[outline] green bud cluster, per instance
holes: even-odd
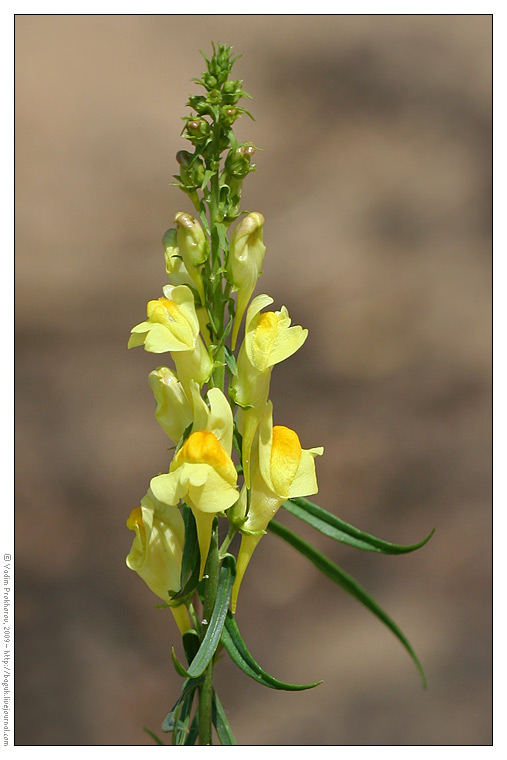
[[[256,150],[251,142],[239,143],[235,137],[231,126],[245,113],[252,118],[251,114],[238,103],[241,99],[250,97],[242,88],[242,80],[229,78],[234,63],[240,56],[232,57],[232,47],[220,44],[213,47],[213,56],[209,59],[203,54],[207,68],[200,78],[191,80],[204,87],[205,94],[190,95],[186,105],[193,110],[191,114],[183,117],[185,124],[182,134],[193,145],[193,152],[182,150],[177,153],[176,158],[180,167],[179,175],[175,175],[179,187],[189,196],[204,222],[207,205],[214,220],[229,226],[240,214],[242,183],[247,174],[256,169],[251,160]],[[211,201],[213,194],[219,199],[216,204]]]

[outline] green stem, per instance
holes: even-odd
[[[227,552],[229,546],[237,531],[236,527],[229,525],[228,533],[223,542],[220,548],[219,553],[219,559],[222,560]]]

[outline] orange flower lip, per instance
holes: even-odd
[[[144,545],[146,538],[146,533],[144,524],[142,516],[142,510],[140,506],[138,507],[132,510],[127,520],[126,526],[130,530],[136,530],[136,526],[139,530],[139,533]]]
[[[226,480],[230,482],[235,482],[236,478],[236,470],[232,461],[225,451],[216,437],[212,432],[206,431],[198,431],[191,434],[179,451],[176,458],[178,465],[185,463],[183,462],[194,464],[206,464],[212,467]]]
[[[166,325],[171,322],[180,322],[184,321],[177,305],[172,301],[164,297],[148,302],[148,319],[151,321],[157,321]]]

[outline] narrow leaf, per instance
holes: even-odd
[[[198,707],[193,719],[187,736],[185,741],[185,745],[195,745],[198,738]]]
[[[213,726],[215,726],[220,743],[224,746],[229,746],[237,744],[227,717],[218,697],[215,690],[213,690],[212,717]]]
[[[158,745],[165,746],[164,742],[163,742],[152,731],[145,727],[143,727],[143,729]]]
[[[175,653],[174,646],[171,649],[171,654],[174,667],[178,675],[184,678],[188,677],[188,674],[184,667],[180,662]]]
[[[202,683],[202,678],[197,679],[186,679],[182,686],[182,690],[177,700],[165,718],[162,724],[162,731],[167,733],[173,730],[174,724],[174,715],[180,704],[189,694],[194,692],[197,687]]]
[[[227,365],[233,376],[237,376],[238,373],[236,360],[234,354],[230,350],[226,344],[225,347],[225,360]]]
[[[215,605],[207,631],[199,649],[187,671],[186,672],[188,677],[195,678],[203,674],[212,658],[219,644],[232,590],[232,587],[236,573],[235,566],[235,561],[233,555],[227,555],[224,559],[219,580]]]
[[[306,557],[322,572],[334,582],[358,600],[372,612],[391,630],[404,646],[414,662],[421,676],[423,687],[426,687],[426,680],[423,669],[409,642],[397,625],[366,591],[350,576],[326,557],[286,527],[273,520],[268,524],[268,530],[277,535]]]
[[[184,745],[189,731],[189,726],[191,715],[192,704],[194,699],[195,690],[188,694],[181,704],[179,719],[175,721],[175,725],[173,731],[172,744],[176,746]]]
[[[200,643],[198,633],[193,629],[188,629],[182,636],[182,641],[185,654],[188,664],[190,665],[196,654],[199,648]]]
[[[387,554],[400,554],[415,551],[427,543],[434,533],[434,529],[421,542],[411,545],[399,545],[388,542],[368,534],[345,522],[319,506],[304,498],[294,498],[285,502],[282,506],[290,513],[331,538],[359,549]]]
[[[280,690],[295,691],[305,690],[319,685],[322,681],[315,682],[310,684],[293,684],[284,682],[277,679],[265,672],[255,660],[247,648],[241,636],[235,619],[231,612],[227,613],[224,629],[222,632],[222,642],[226,650],[234,663],[247,675],[258,682],[267,687]]]
[[[185,503],[182,510],[185,529],[185,540],[182,559],[180,579],[181,589],[176,593],[172,593],[170,598],[175,599],[184,598],[192,592],[196,587],[198,582],[200,563],[200,555],[196,524],[195,519],[191,510]]]

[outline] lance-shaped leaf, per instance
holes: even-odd
[[[215,606],[204,638],[198,651],[187,671],[178,660],[173,650],[172,656],[175,666],[181,675],[182,671],[188,678],[195,679],[203,674],[212,658],[219,644],[228,607],[235,575],[235,558],[231,555],[226,555],[223,562],[218,585]]]
[[[237,743],[235,739],[230,725],[224,710],[217,695],[215,690],[213,690],[212,715],[212,722],[216,729],[218,737],[222,745],[227,746],[236,745]]]
[[[322,681],[315,682],[310,684],[293,684],[284,682],[277,679],[265,672],[252,656],[241,636],[235,619],[232,613],[228,612],[222,634],[222,642],[225,648],[232,660],[244,673],[264,686],[278,690],[297,691],[305,690],[319,685]]]
[[[147,727],[143,727],[143,730],[154,740],[156,744],[161,746],[165,746],[165,743],[160,740],[160,738],[149,729]]]
[[[435,528],[420,542],[410,545],[399,545],[391,543],[368,534],[349,524],[305,498],[291,498],[283,503],[283,508],[290,513],[334,540],[344,543],[359,549],[387,554],[400,554],[407,553],[417,550],[427,543],[434,533]]]
[[[166,732],[170,732],[174,730],[176,712],[179,716],[179,710],[181,703],[191,696],[192,698],[196,689],[202,682],[202,678],[193,679],[189,678],[184,681],[180,695],[175,703],[165,718],[162,724],[162,731]]]
[[[182,642],[188,664],[190,665],[196,654],[198,650],[200,645],[200,641],[197,632],[193,629],[188,629],[182,636]]]
[[[200,554],[197,533],[196,522],[193,513],[185,503],[182,510],[185,529],[185,540],[182,557],[180,591],[176,593],[171,594],[171,599],[176,599],[183,598],[190,594],[197,586],[199,576],[200,560]]]
[[[194,715],[194,716],[188,732],[188,734],[185,740],[185,745],[195,745],[198,738],[198,709]]]
[[[395,635],[403,645],[413,660],[420,674],[424,689],[426,685],[426,678],[422,667],[410,643],[397,625],[367,592],[350,576],[325,556],[287,528],[274,520],[268,525],[268,530],[277,535],[306,557],[322,572],[329,578],[359,601],[378,617]]]
[[[191,717],[192,704],[195,696],[195,691],[193,691],[182,701],[179,707],[179,715],[174,726],[172,736],[172,745],[177,746],[184,745],[188,736]]]

